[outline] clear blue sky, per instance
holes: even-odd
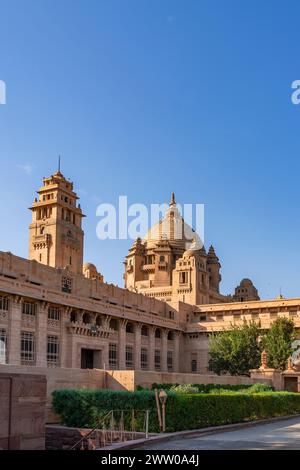
[[[94,262],[108,281],[123,285],[123,260],[131,241],[99,241],[96,237],[96,207],[99,202],[115,203],[119,195],[128,195],[129,202],[168,202],[171,191],[175,191],[177,200],[186,203],[205,203],[205,244],[213,243],[222,263],[222,292],[229,293],[244,276],[252,278],[263,298],[275,298],[281,286],[284,296],[300,296],[299,266],[300,262],[299,174],[300,170],[300,107],[291,104],[291,82],[300,78],[300,4],[296,1],[285,2],[272,0],[257,1],[117,0],[0,0],[0,78],[7,84],[7,104],[0,106],[1,212],[0,249],[27,257],[28,243],[29,207],[43,178],[56,170],[57,154],[62,154],[62,168],[65,175],[74,181],[87,217],[84,222],[85,236],[85,260]]]

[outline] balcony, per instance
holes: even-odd
[[[110,338],[115,332],[109,328],[101,327],[98,326],[93,324],[86,324],[82,322],[73,322],[69,321],[66,325],[69,333],[75,334],[83,336],[91,336],[103,338]]]
[[[151,263],[153,264],[145,264],[142,266],[142,270],[148,272],[154,272],[155,270],[155,263]]]
[[[159,261],[158,266],[160,270],[167,269],[168,264],[167,261]]]

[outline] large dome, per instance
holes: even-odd
[[[167,240],[172,247],[186,251],[192,246],[192,250],[202,248],[203,244],[196,232],[184,221],[176,205],[174,193],[172,193],[171,201],[167,210],[163,218],[160,220],[150,228],[143,239],[143,242],[147,244],[147,249],[157,245],[160,240]]]

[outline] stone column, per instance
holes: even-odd
[[[127,321],[125,320],[120,320],[119,323],[118,344],[118,369],[123,370],[127,369],[126,368],[125,353],[126,355],[126,325]]]
[[[8,343],[8,363],[14,365],[21,365],[21,320],[22,316],[21,311],[21,297],[16,296],[16,297],[10,299],[9,320]]]
[[[168,330],[162,330],[162,344],[161,363],[161,371],[163,372],[167,372],[168,370],[167,363],[167,359],[168,341]]]
[[[135,342],[134,361],[134,369],[137,370],[141,370],[141,330],[142,324],[138,323],[135,323],[134,327],[135,327],[134,333],[135,335]]]
[[[179,363],[180,353],[180,336],[181,336],[180,332],[174,332],[174,350],[173,355],[174,353],[173,362],[173,371],[175,372],[179,372],[180,367]]]
[[[66,327],[66,323],[69,322],[69,318],[70,312],[71,311],[70,307],[60,307],[60,342],[59,346],[60,350],[60,366],[63,367],[68,367],[67,361],[68,351],[67,349],[68,337],[69,334]]]
[[[71,367],[76,369],[81,367],[80,360],[80,348],[76,342],[76,336],[75,334],[71,334],[70,337],[70,348],[69,348],[71,359]]]
[[[151,371],[155,371],[155,362],[154,358],[155,354],[155,330],[156,328],[151,326],[150,328],[149,326],[149,347],[148,351],[149,359],[149,370]]]
[[[102,353],[102,357],[103,369],[108,370],[110,369],[109,362],[109,350],[110,336],[108,335],[106,340],[105,343],[104,348]],[[109,325],[111,318],[112,317],[108,315],[104,315],[102,319],[103,319],[103,327],[105,330],[109,330]]]
[[[48,309],[48,304],[45,302],[38,304],[36,313],[37,317],[36,328],[36,367],[47,367],[47,331]]]
[[[107,343],[104,344],[102,351],[102,368],[106,370],[110,369],[109,368],[109,338],[107,342]]]

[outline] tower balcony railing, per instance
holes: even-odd
[[[155,263],[150,263],[152,264],[145,264],[142,266],[142,270],[145,271],[155,271]]]
[[[39,243],[43,242],[47,242],[51,240],[51,235],[49,234],[43,233],[45,234],[38,234],[33,236],[34,242],[38,242]]]

